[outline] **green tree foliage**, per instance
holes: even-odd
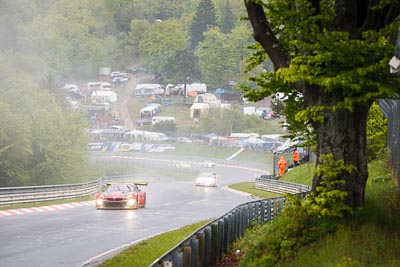
[[[186,36],[183,30],[183,26],[179,20],[169,20],[152,24],[150,28],[143,34],[139,45],[140,53],[143,57],[146,63],[153,72],[160,73],[165,77],[164,73],[169,73],[169,69],[170,67],[181,63],[176,63],[176,56],[179,51],[183,51],[187,48]],[[182,79],[179,73],[177,74],[179,79]]]
[[[204,36],[203,34],[213,27],[217,26],[217,20],[215,8],[213,2],[210,0],[200,0],[199,5],[198,3],[197,9],[192,22],[190,26],[190,47],[193,51],[200,42],[204,40]]]
[[[13,112],[10,108],[10,106],[4,102],[0,101],[0,181],[0,186],[13,186],[29,184],[29,177],[28,166],[32,158],[33,150],[32,152],[31,140],[32,136],[29,127],[29,122],[22,116]]]
[[[1,153],[0,158],[1,165],[0,174],[0,186],[54,184],[75,181],[80,181],[79,176],[80,169],[85,166],[86,158],[86,149],[87,140],[82,119],[78,113],[66,114],[62,112],[61,107],[56,104],[55,98],[44,89],[40,89],[32,83],[30,75],[20,70],[18,72],[18,79],[15,78],[16,69],[8,64],[9,57],[0,55],[3,63],[0,69],[0,111],[1,115],[0,146]],[[51,82],[45,84],[50,86]]]
[[[224,33],[230,33],[232,29],[233,29],[235,25],[236,19],[234,15],[232,10],[230,1],[228,0],[226,0],[225,6],[222,9],[221,7],[220,25],[221,31]]]
[[[243,36],[249,36],[250,32],[248,28],[244,25],[233,28],[232,33],[226,34],[222,33],[219,28],[213,28],[204,33],[205,39],[197,47],[195,54],[198,60],[200,70],[206,82],[213,87],[225,87],[228,81],[238,81],[243,76],[242,72],[244,65],[244,59],[248,54],[245,53],[245,47],[250,44],[250,39],[243,38]]]
[[[387,121],[381,112],[377,103],[375,101],[371,107],[368,114],[367,126],[366,131],[367,129],[367,139],[368,157],[368,161],[372,161],[376,160],[381,159],[384,153],[386,146],[387,122]]]
[[[138,56],[139,54],[139,45],[144,32],[145,32],[150,28],[150,24],[148,21],[144,20],[132,20],[130,26],[130,32],[128,38],[128,44],[125,48],[133,55]]]
[[[348,193],[345,202],[355,209],[363,203],[365,187],[368,176],[366,151],[367,142],[366,129],[368,112],[372,103],[377,99],[394,97],[400,85],[400,79],[389,74],[388,63],[393,54],[393,45],[396,39],[398,24],[395,19],[400,13],[400,8],[397,1],[364,2],[340,1],[246,1],[245,5],[257,44],[253,46],[255,52],[249,62],[249,68],[263,63],[268,56],[275,67],[273,71],[263,73],[251,79],[259,87],[244,89],[251,100],[259,100],[269,95],[281,92],[287,95],[285,114],[293,132],[300,132],[304,129],[312,129],[315,138],[317,158],[327,154],[332,154],[334,160],[342,160],[346,166],[357,166],[352,172],[337,173],[337,180],[345,180],[341,189]],[[313,191],[321,184],[322,176],[316,174],[313,181]]]

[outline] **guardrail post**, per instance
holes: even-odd
[[[183,253],[181,252],[177,252],[173,253],[173,265],[171,266],[178,267],[183,267]]]
[[[227,216],[226,216],[222,219],[224,220],[223,237],[223,253],[227,253],[229,241],[228,242],[229,238],[228,236],[229,234],[229,220]]]
[[[267,217],[267,221],[271,221],[272,219],[272,208],[271,204],[272,200],[270,199],[269,198],[266,202]]]
[[[197,239],[192,239],[191,242],[190,246],[191,248],[191,267],[197,267],[198,265],[199,259],[198,261],[199,247],[199,240]]]
[[[261,223],[264,223],[265,221],[265,202],[263,201],[261,202],[260,213],[260,219]]]
[[[192,253],[191,246],[187,245],[184,245],[183,250],[183,267],[191,267],[192,265],[191,261],[192,255]]]
[[[217,258],[220,259],[222,258],[223,250],[224,232],[224,222],[223,220],[219,220],[218,223],[217,228],[218,226],[217,233],[217,251],[216,249]]]
[[[247,228],[248,228],[249,224],[248,212],[248,208],[247,205],[243,207],[243,218],[242,216],[243,220],[242,222],[243,226],[243,229],[242,236]]]
[[[211,266],[211,227],[207,226],[209,227],[205,227],[204,232],[205,236],[205,240],[204,257],[204,266],[207,267]]]
[[[212,224],[211,225],[211,255],[210,253],[211,262],[212,266],[215,265],[217,257],[218,238],[218,224],[214,223]]]
[[[198,259],[198,266],[204,266],[205,259],[205,237],[204,230],[203,232],[199,232],[197,235],[199,242]]]
[[[228,247],[232,242],[233,244],[234,239],[233,235],[234,229],[234,220],[233,215],[231,212],[228,217]]]
[[[259,202],[255,203],[254,214],[255,212],[255,220],[257,223],[258,224],[260,223],[259,214],[259,203],[257,203]]]

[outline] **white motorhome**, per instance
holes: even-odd
[[[91,99],[93,103],[103,103],[108,102],[113,103],[117,101],[117,95],[115,92],[111,91],[106,91],[100,90],[98,91],[93,91],[91,95]]]
[[[134,130],[130,130],[132,131],[125,132],[124,135],[127,138],[132,140],[151,141],[167,141],[168,139],[167,135],[164,133],[154,132],[146,131]]]
[[[154,125],[160,122],[167,121],[169,121],[175,123],[175,117],[161,116],[156,116],[152,117],[152,125]]]
[[[164,90],[161,84],[137,84],[137,86],[135,88],[135,95],[138,96],[143,96],[158,95],[162,95],[164,94]]]
[[[148,105],[150,106],[146,106],[139,111],[141,119],[142,118],[151,118],[157,114],[159,109],[159,107],[152,105]]]

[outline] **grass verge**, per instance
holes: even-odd
[[[262,198],[272,198],[282,196],[282,195],[275,193],[273,193],[262,190],[255,189],[255,183],[253,182],[244,182],[240,183],[229,185],[229,189],[230,188],[244,192],[249,193],[255,196]]]
[[[165,253],[169,250],[175,246],[185,238],[201,227],[208,223],[210,221],[203,221],[198,223],[189,225],[179,229],[171,231],[155,237],[143,241],[136,245],[130,247],[114,257],[105,261],[98,266],[102,267],[122,267],[126,266],[133,267],[139,267],[148,266]]]

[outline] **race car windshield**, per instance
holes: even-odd
[[[108,187],[107,191],[131,191],[131,188],[127,185],[112,185]]]

